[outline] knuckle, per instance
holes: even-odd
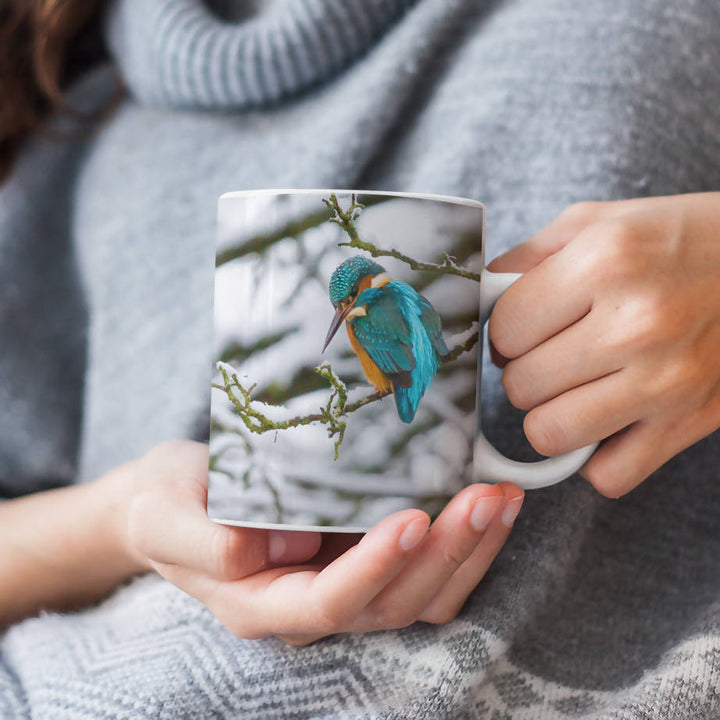
[[[498,353],[506,358],[510,358],[514,357],[514,348],[511,342],[510,335],[507,331],[508,322],[504,316],[503,307],[498,307],[500,300],[493,311],[488,322],[488,338]]]
[[[609,344],[612,350],[626,355],[633,352],[651,350],[668,341],[673,333],[673,329],[667,319],[667,301],[653,294],[646,294],[625,299],[614,311],[613,329],[610,336]]]
[[[317,603],[312,613],[312,628],[313,632],[319,633],[323,636],[341,632],[347,623],[346,613],[342,607],[334,603],[322,600]]]
[[[593,201],[582,201],[571,204],[562,211],[560,217],[565,221],[574,225],[583,225],[594,221],[599,218],[605,203]]]
[[[602,283],[619,278],[633,277],[644,270],[643,253],[643,239],[640,233],[633,225],[621,219],[614,219],[597,223],[578,237],[581,253],[577,256],[578,270]]]
[[[653,346],[673,339],[680,331],[675,322],[677,318],[672,299],[663,293],[658,291],[645,293],[641,300],[637,309],[643,316],[636,319],[641,330],[641,339]]]
[[[269,637],[271,633],[257,623],[247,618],[238,618],[233,616],[231,619],[218,618],[223,625],[236,637],[244,639],[253,640]]]
[[[529,410],[531,406],[525,390],[525,385],[522,381],[522,373],[518,371],[516,366],[510,361],[503,370],[501,377],[501,383],[510,402],[513,406],[521,410]]]
[[[620,478],[618,474],[609,464],[598,461],[594,458],[582,469],[582,474],[589,483],[603,496],[610,499],[615,499],[619,498],[625,494],[636,484],[631,476],[626,471]]]
[[[704,387],[704,378],[707,372],[704,361],[693,353],[689,353],[681,359],[667,365],[659,372],[655,376],[652,383],[652,394],[657,399],[661,398],[666,401],[686,400],[698,392],[698,388]]]
[[[658,372],[652,382],[653,395],[657,398],[662,398],[666,400],[671,400],[684,393],[688,379],[685,364],[676,362],[665,366]]]
[[[453,572],[463,564],[467,557],[461,548],[450,545],[443,547],[441,555],[441,562],[444,567]]]
[[[410,612],[399,603],[380,603],[374,608],[373,613],[376,623],[379,628],[387,630],[404,628],[410,626],[417,620],[417,616],[414,612]]]
[[[454,620],[460,612],[462,605],[456,607],[451,605],[435,608],[424,614],[421,618],[424,622],[437,625],[446,624]]]
[[[567,449],[568,441],[568,432],[564,423],[555,413],[531,411],[526,416],[524,422],[524,432],[532,447],[539,453],[546,456],[554,456],[562,453]]]
[[[635,226],[620,219],[602,224],[598,238],[599,248],[603,265],[607,272],[615,276],[633,276],[644,270],[643,253],[643,235]]]

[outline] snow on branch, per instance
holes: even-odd
[[[329,221],[335,223],[345,231],[351,240],[347,242],[338,244],[363,250],[375,257],[392,257],[405,263],[412,269],[416,271],[429,271],[455,275],[478,282],[481,282],[481,275],[470,271],[457,265],[455,258],[447,254],[444,255],[444,261],[439,264],[420,262],[394,249],[384,250],[377,247],[371,243],[360,238],[355,226],[355,222],[365,205],[357,202],[355,194],[351,194],[351,203],[347,210],[342,209],[335,194],[331,194],[328,199],[323,198],[323,201],[332,212]]]
[[[277,407],[253,400],[251,395],[257,385],[246,386],[240,381],[234,368],[226,362],[218,361],[217,366],[223,378],[223,385],[213,383],[211,387],[224,391],[232,404],[236,414],[251,433],[260,434],[270,431],[278,431],[318,423],[326,425],[329,438],[338,436],[335,443],[335,459],[337,459],[340,445],[344,438],[347,423],[340,417],[371,401],[366,398],[347,405],[347,387],[334,373],[328,363],[315,368],[315,372],[327,379],[332,388],[326,404],[320,408],[320,412],[302,416],[297,416],[286,419],[274,419],[269,416]]]

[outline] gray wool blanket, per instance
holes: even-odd
[[[118,0],[108,7],[104,32],[129,93],[114,114],[82,142],[60,143],[39,137],[28,144],[10,181],[0,191],[0,489],[4,497],[89,479],[169,438],[203,436],[207,409],[207,350],[212,332],[199,260],[213,241],[216,197],[227,190],[269,187],[353,187],[462,195],[483,200],[488,207],[488,259],[528,236],[572,202],[720,189],[720,8],[698,0],[597,0],[278,0],[268,3]],[[676,457],[631,494],[617,501],[604,499],[579,477],[529,494],[509,542],[454,622],[360,635],[338,635],[298,649],[271,638],[252,642],[233,637],[197,602],[155,576],[140,577],[97,606],[74,614],[49,614],[17,624],[0,636],[0,718],[60,719],[95,718],[384,720],[706,718],[720,718],[720,445],[717,433]],[[501,394],[498,371],[488,365],[483,377],[486,433],[504,452],[520,459],[531,456],[518,414]],[[111,91],[114,80],[106,66],[81,76],[72,89],[73,103],[88,107]]]

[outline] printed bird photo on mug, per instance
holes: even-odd
[[[361,532],[390,514],[414,506],[435,517],[459,490],[470,482],[476,424],[479,286],[484,219],[482,207],[391,194],[318,191],[264,191],[227,193],[219,199],[214,292],[214,362],[211,397],[209,516],[218,522],[250,526]]]

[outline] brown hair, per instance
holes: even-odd
[[[101,4],[100,0],[0,0],[0,182],[7,178],[22,143],[50,111],[74,113],[64,100],[62,91],[68,73],[71,44],[88,26],[97,13]]]

